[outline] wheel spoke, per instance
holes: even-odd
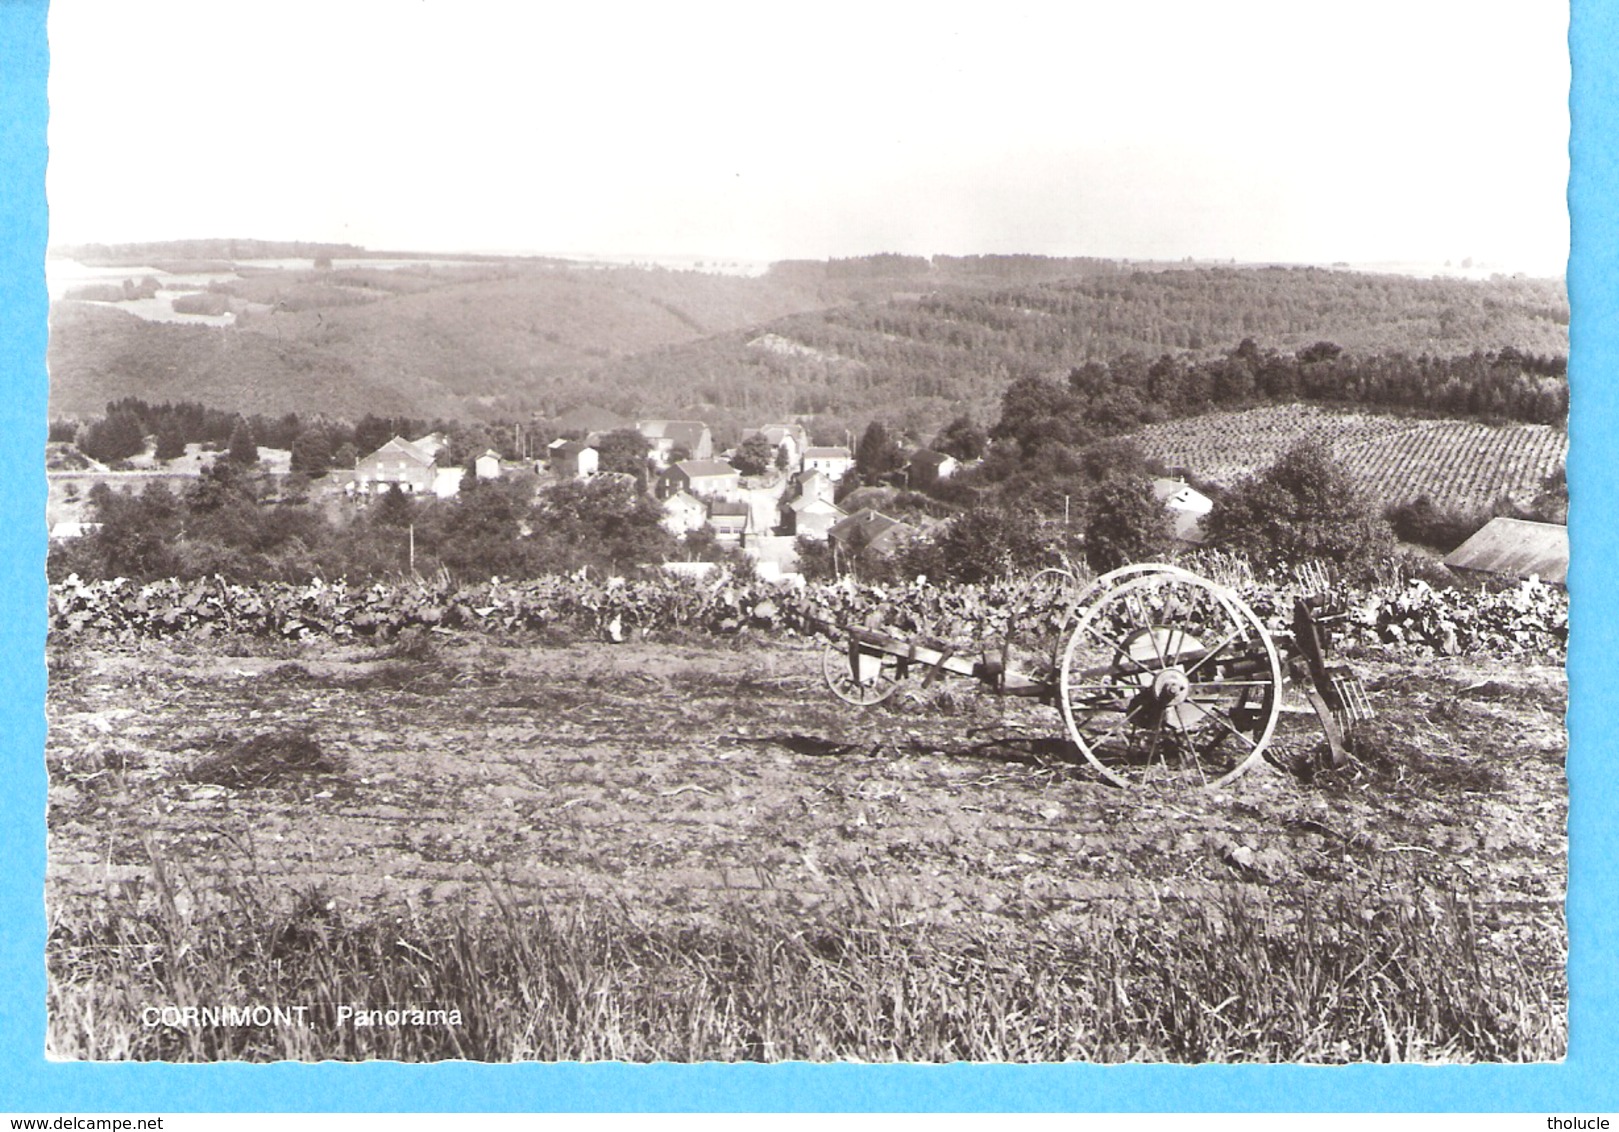
[[[1257,748],[1258,744],[1250,737],[1238,729],[1217,709],[1205,709],[1205,715],[1213,719],[1233,735],[1246,743],[1250,752]]]
[[[1189,677],[1201,667],[1211,660],[1242,635],[1240,626],[1186,669],[1186,673]]]
[[[1202,761],[1199,757],[1195,744],[1186,729],[1177,712],[1175,720],[1177,728],[1186,744],[1186,757],[1190,759],[1199,776],[1203,785],[1207,786],[1208,780],[1202,769]]]

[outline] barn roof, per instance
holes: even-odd
[[[1566,583],[1569,551],[1566,526],[1525,520],[1499,517],[1493,519],[1444,559],[1445,566],[1520,578],[1537,576],[1544,582],[1561,585]]]

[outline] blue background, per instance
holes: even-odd
[[[1614,730],[1602,725],[1619,701],[1609,686],[1619,558],[1614,522],[1619,506],[1606,455],[1615,441],[1613,372],[1619,368],[1619,332],[1614,313],[1619,269],[1614,138],[1619,138],[1619,7],[1608,0],[1576,0],[1573,7],[1572,255],[1568,279],[1573,309],[1571,494],[1573,630],[1570,652],[1571,1044],[1566,1064],[1528,1067],[818,1066],[315,1065],[201,1066],[55,1064],[44,1061],[44,701],[46,330],[45,250],[46,4],[37,0],[0,0],[0,373],[6,393],[0,405],[0,562],[0,715],[6,763],[0,809],[0,1111],[419,1110],[1341,1110],[1619,1110],[1619,1006],[1614,995],[1619,853],[1615,835]]]

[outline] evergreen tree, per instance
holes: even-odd
[[[231,434],[228,446],[227,457],[231,463],[245,468],[255,466],[259,461],[258,449],[251,428],[245,419],[239,418]]]

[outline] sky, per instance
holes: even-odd
[[[923,255],[993,253],[1356,263],[1473,261],[1505,270],[1561,275],[1567,253],[1567,6],[1543,0],[1370,0],[1352,5],[1261,0],[950,3],[496,3],[491,0],[288,0],[251,5],[185,0],[76,0],[52,5],[48,193],[52,245],[215,236],[348,242],[382,249],[708,257],[756,261],[898,252]]]

